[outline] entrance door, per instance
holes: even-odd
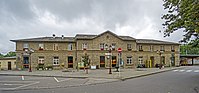
[[[105,56],[100,56],[100,68],[103,67],[105,67]]]
[[[8,62],[8,70],[12,70],[11,63],[12,62]]]
[[[73,57],[72,56],[68,56],[68,68],[73,68]]]
[[[150,58],[151,62],[151,66],[154,67],[154,57],[152,55]]]
[[[23,63],[23,68],[29,68],[29,57],[24,57],[23,60],[24,58]]]
[[[117,60],[116,56],[112,56],[112,67],[116,67],[117,61]]]

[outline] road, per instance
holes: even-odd
[[[148,76],[131,79],[125,81],[121,81],[109,83],[99,84],[94,85],[90,85],[71,87],[62,88],[44,89],[36,89],[26,90],[2,91],[2,93],[199,93],[199,66],[194,66],[192,67],[187,67],[183,69],[166,72]]]

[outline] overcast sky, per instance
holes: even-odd
[[[52,36],[52,34],[56,34],[56,36],[61,36],[62,34],[65,36],[75,36],[75,34],[99,34],[107,30],[109,30],[119,35],[126,35],[131,36],[135,38],[154,39],[172,41],[177,42],[182,39],[182,33],[177,32],[171,35],[172,36],[164,39],[163,34],[158,31],[162,29],[163,20],[160,19],[161,15],[165,13],[162,5],[164,1],[160,0],[0,0],[0,53],[6,53],[9,51],[15,51],[15,44],[9,40],[46,36]]]

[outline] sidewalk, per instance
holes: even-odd
[[[110,79],[115,79],[124,80],[138,77],[150,75],[159,73],[176,69],[180,69],[184,67],[170,67],[168,68],[159,69],[157,68],[145,68],[127,69],[120,69],[120,72],[116,72],[115,73],[116,69],[112,69],[112,74],[108,74],[109,70],[110,69],[103,69],[89,70],[88,74],[83,70],[78,70],[80,71],[75,70],[67,71],[69,72],[64,72],[61,70],[43,71],[34,71],[30,72],[26,71],[0,71],[0,75],[22,76],[32,76],[49,77],[56,77],[73,78],[93,78]]]

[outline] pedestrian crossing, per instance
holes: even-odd
[[[193,70],[189,69],[191,70],[187,70],[181,69],[183,70],[173,70],[173,72],[192,72],[199,73],[199,70]]]

